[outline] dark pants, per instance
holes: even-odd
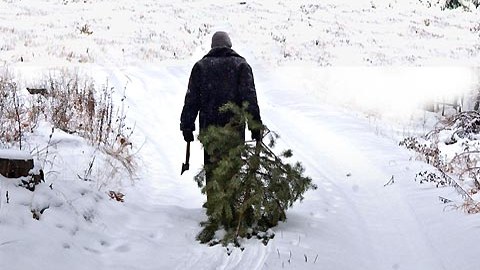
[[[214,165],[212,161],[211,160],[210,155],[206,152],[208,151],[204,150],[204,159],[205,177],[205,181],[206,179],[205,185],[207,185],[212,177],[212,174]],[[206,192],[207,198],[207,204],[208,204],[210,192],[208,191]]]
[[[205,183],[208,187],[208,185],[213,179],[213,173],[216,168],[219,161],[220,161],[221,157],[217,156],[213,157],[204,150],[204,157],[205,179]],[[214,199],[214,192],[218,192],[216,190],[214,191],[207,189],[206,191],[207,201],[204,205],[206,212],[209,217],[214,213],[216,207],[219,207],[215,205],[217,199],[219,198]],[[234,173],[232,171],[232,175],[225,175],[219,179],[217,179],[218,185],[221,190],[227,188],[226,186]],[[219,222],[226,228],[230,228],[232,226],[230,221],[222,217],[217,217],[220,219],[216,221]],[[234,204],[235,200],[234,198],[226,198],[229,202],[233,214],[235,217],[236,213]]]
[[[221,160],[226,157],[223,155],[228,155],[231,147],[235,148],[240,144],[244,144],[244,133],[245,127],[240,125],[239,132],[240,136],[236,137],[236,136],[229,141],[231,144],[221,149],[218,149],[213,153],[208,154],[204,146],[204,158],[205,180],[205,184],[208,188],[210,183],[213,181],[213,173]],[[211,215],[214,211],[215,207],[215,198],[212,190],[207,189],[206,192],[207,198],[207,202],[203,205],[206,209],[207,215]],[[232,171],[230,172],[226,172],[226,174],[221,176],[216,176],[220,179],[217,179],[219,188],[222,189],[227,188],[227,184],[230,179],[238,172]],[[232,209],[232,213],[236,213],[234,205],[235,198],[231,198],[227,200],[229,200],[231,204]],[[221,218],[223,224],[225,228],[229,227],[229,224],[225,223],[226,221]]]

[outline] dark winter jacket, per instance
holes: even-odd
[[[185,131],[191,131],[195,130],[195,121],[198,113],[199,115],[199,121],[200,131],[211,125],[224,126],[230,121],[230,115],[226,113],[220,113],[218,109],[228,102],[233,102],[240,106],[246,101],[249,103],[248,111],[256,121],[261,122],[260,114],[257,99],[252,70],[246,60],[231,49],[226,47],[214,48],[199,61],[195,64],[191,72],[189,83],[181,118],[180,130]]]

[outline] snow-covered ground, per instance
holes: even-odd
[[[335,65],[477,65],[480,61],[480,34],[479,11],[465,12],[460,9],[443,11],[437,6],[429,8],[418,0],[327,0],[321,1],[303,0],[275,1],[203,0],[161,1],[95,0],[49,0],[41,1],[0,1],[0,50],[1,54],[0,63],[16,63],[21,62],[48,65],[64,63],[101,63],[134,64],[153,63],[167,59],[186,59],[193,53],[202,53],[208,48],[211,33],[220,28],[230,32],[237,43],[245,44],[244,48],[256,58],[268,63],[311,62],[322,66]]]
[[[461,204],[463,199],[451,188],[440,188],[414,183],[415,173],[430,167],[412,158],[413,154],[397,145],[401,136],[423,132],[431,123],[417,114],[405,116],[405,106],[414,111],[414,105],[398,106],[423,101],[434,92],[450,93],[470,90],[477,77],[471,66],[479,62],[480,30],[477,11],[429,9],[415,1],[245,1],[176,1],[39,1],[27,0],[0,2],[0,61],[27,84],[52,68],[77,67],[126,94],[127,122],[136,128],[131,139],[140,163],[136,182],[105,176],[93,183],[80,180],[96,151],[82,139],[56,130],[52,137],[54,164],[47,164],[46,183],[39,185],[34,193],[16,186],[8,179],[0,178],[0,269],[328,269],[451,269],[478,270],[476,247],[480,241],[478,218],[453,209],[437,200],[441,195]],[[191,170],[180,176],[185,147],[179,128],[179,118],[191,66],[208,50],[210,35],[219,28],[231,32],[234,46],[253,66],[262,118],[267,126],[282,135],[277,148],[291,148],[319,189],[307,192],[304,202],[287,211],[288,220],[274,229],[276,236],[267,246],[256,240],[244,241],[244,250],[234,249],[231,253],[221,246],[207,247],[194,240],[206,215],[201,206],[205,199],[192,178],[202,165],[202,149],[197,140],[192,147]],[[31,148],[41,148],[49,139],[51,127],[45,123],[30,137]],[[125,194],[125,203],[110,200],[103,186],[113,187]],[[38,220],[32,219],[31,209],[46,209]],[[398,67],[367,68],[353,65],[394,65]],[[86,25],[93,34],[81,34],[80,29]],[[430,64],[439,66],[414,68],[405,66]],[[94,175],[102,176],[102,167],[96,166]]]

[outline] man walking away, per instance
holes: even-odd
[[[206,55],[193,66],[189,81],[183,109],[181,115],[181,119],[180,128],[183,133],[184,141],[191,142],[194,140],[193,131],[195,131],[195,120],[199,114],[199,125],[200,133],[207,130],[210,125],[222,127],[229,123],[233,115],[228,112],[220,112],[220,108],[224,105],[230,102],[242,107],[245,101],[248,103],[247,111],[257,123],[261,124],[260,110],[257,102],[257,98],[252,70],[250,66],[244,58],[231,49],[232,43],[227,33],[220,31],[214,34],[212,38],[211,49]],[[218,158],[211,157],[204,150],[204,162],[206,170],[206,181],[207,184],[216,165],[214,161]],[[253,129],[249,123],[249,127],[253,140],[261,141],[261,129]],[[239,128],[240,137],[245,141],[245,124]],[[209,195],[207,190],[207,214],[208,212],[208,199]]]

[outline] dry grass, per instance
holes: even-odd
[[[28,129],[31,125],[26,114],[26,110],[23,99],[19,94],[19,89],[17,84],[13,80],[11,75],[5,70],[4,73],[0,75],[0,140],[3,145],[10,146],[14,144],[19,144],[19,148],[21,148],[23,134],[22,133],[24,129]]]
[[[90,159],[94,162],[85,166],[90,168],[90,172],[83,178],[97,181],[100,189],[104,186],[108,186],[112,179],[127,175],[134,180],[137,167],[133,147],[129,138],[134,131],[125,125],[125,118],[122,99],[117,103],[115,99],[115,88],[110,86],[106,83],[98,87],[93,79],[76,71],[68,70],[60,70],[51,73],[27,91],[23,91],[7,72],[0,76],[0,125],[0,142],[4,148],[18,148],[22,143],[25,132],[34,132],[40,121],[47,121],[53,125],[52,133],[56,129],[85,138],[95,148],[106,156],[100,165],[102,171],[93,175],[91,168],[96,161],[95,156]]]
[[[466,212],[466,213],[471,214],[475,214],[480,213],[480,202],[476,202],[472,200],[466,200],[461,206],[460,208]]]

